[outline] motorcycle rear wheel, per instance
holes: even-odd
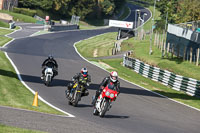
[[[72,105],[73,104],[69,101],[68,100],[68,105]]]

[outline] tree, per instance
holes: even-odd
[[[104,13],[106,15],[112,15],[114,11],[115,7],[115,5],[113,1],[111,0],[102,0],[100,4],[100,6],[102,10],[101,9],[102,13]]]
[[[162,0],[157,3],[158,10],[161,12],[161,19],[164,20],[165,20],[166,16],[167,11],[168,13],[168,22],[171,23],[182,23],[190,21],[195,21],[200,20],[200,1],[198,0]]]
[[[200,20],[200,1],[198,0],[181,0],[183,1],[179,1],[179,10],[178,8],[176,23],[182,23],[191,21],[195,21]]]
[[[98,16],[99,14],[100,18],[102,13],[105,16],[111,16],[113,15],[116,8],[121,7],[119,6],[123,4],[121,3],[125,1],[126,0],[19,0],[19,7],[22,7],[34,9],[40,9],[44,11],[50,12],[56,14],[58,14],[62,16],[68,17],[72,15],[76,15],[81,17],[81,19],[84,19],[89,15],[93,13],[96,16]]]

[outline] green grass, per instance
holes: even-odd
[[[94,29],[99,28],[97,26],[91,25],[86,22],[82,21],[79,22],[79,27],[81,30]]]
[[[196,66],[193,62],[191,65],[188,61],[183,61],[183,59],[181,58],[176,58],[178,57],[171,58],[171,56],[162,58],[161,56],[162,54],[161,50],[160,50],[155,46],[152,47],[153,53],[152,55],[149,55],[149,49],[150,45],[149,36],[148,37],[147,35],[146,40],[140,41],[141,40],[136,40],[132,38],[123,42],[122,45],[122,50],[126,51],[127,50],[133,50],[133,57],[141,60],[151,65],[156,66],[162,69],[168,70],[175,73],[183,76],[192,78],[200,80],[200,75],[198,74],[200,70],[200,67]],[[154,41],[155,40],[151,41],[154,42]]]
[[[9,106],[18,108],[22,108],[32,110],[41,112],[57,114],[62,115],[64,114],[50,107],[39,100],[39,107],[33,107],[32,105],[34,97],[34,95],[26,88],[25,88],[19,80],[16,73],[14,69],[7,58],[6,57],[4,53],[0,51],[0,94],[0,105]],[[11,32],[9,31],[11,30],[6,30],[0,29],[0,35],[4,35]],[[10,38],[3,37],[1,40],[1,42],[6,42],[10,40]],[[2,45],[4,43],[1,43],[1,47]]]
[[[4,46],[3,45],[13,39],[10,38],[1,36],[0,37],[0,46]]]
[[[24,22],[29,23],[36,23],[36,19],[32,17],[25,15],[12,12],[11,12],[4,10],[0,10],[1,13],[6,13],[14,17],[14,21]]]
[[[94,52],[97,48],[98,49],[96,55],[99,57],[104,56],[108,56],[112,54],[112,49],[114,46],[114,44],[117,33],[109,33],[101,35],[98,37],[93,38],[86,40],[88,41],[81,41],[83,42],[79,45],[77,45],[77,47],[80,51],[84,57],[89,58],[95,57],[94,56]]]
[[[3,36],[10,33],[14,31],[13,30],[1,29],[0,30],[0,46],[4,46],[3,45],[11,40],[13,39]]]
[[[3,36],[12,32],[13,32],[13,30],[5,29],[0,29],[0,36]]]
[[[9,28],[9,24],[5,22],[1,21],[0,22],[0,27],[2,27]]]
[[[128,68],[122,66],[122,59],[108,59],[104,60],[99,60],[109,65],[114,68],[116,68],[113,70],[116,70],[121,78],[123,78],[129,81],[139,85],[155,92],[163,95],[173,99],[180,102],[184,103],[197,108],[200,109],[200,99],[195,97],[190,96],[186,94],[183,92],[177,91],[172,89],[157,82],[153,81],[138,74],[132,70]],[[112,69],[107,69],[110,71],[112,71]]]
[[[34,130],[30,130],[26,129],[13,127],[9,126],[7,126],[0,124],[0,133],[45,133],[43,132]]]
[[[192,106],[200,109],[200,101],[199,99],[195,97],[189,96],[183,92],[180,92],[172,89],[157,82],[151,80],[140,75],[129,69],[124,67],[121,65],[122,61],[122,59],[109,59],[105,60],[99,60],[109,65],[118,71],[120,77],[121,77],[132,82],[149,89],[153,91],[161,94],[173,99]],[[198,73],[199,68],[193,65],[186,62],[182,63],[176,61],[176,59],[162,59],[161,56],[161,52],[155,47],[153,47],[153,51],[154,51],[153,55],[149,56],[149,37],[147,37],[145,41],[134,40],[133,38],[126,41],[122,44],[122,50],[128,50],[133,49],[134,55],[136,57],[146,62],[151,62],[150,64],[156,65],[158,62],[158,66],[167,69],[172,69],[178,73],[182,73],[181,75],[191,76],[191,73],[195,74],[198,76],[196,73]],[[92,57],[93,57],[94,50],[100,48],[101,51],[105,51],[101,54],[97,54],[99,58],[99,56],[106,56],[108,55],[106,51],[108,51],[112,48],[113,44],[112,43],[108,43],[106,42],[111,42],[115,40],[116,33],[107,33],[103,35],[102,35],[86,40],[81,41],[80,43],[76,44],[76,46],[80,54],[87,58],[88,58],[92,61],[98,61],[94,59],[90,59]],[[194,71],[196,67],[197,71]],[[111,71],[111,68],[107,70]]]

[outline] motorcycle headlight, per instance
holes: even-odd
[[[108,91],[104,94],[107,96],[111,95],[110,94]]]
[[[117,97],[117,94],[115,94],[115,97]]]
[[[114,96],[113,92],[112,94],[111,92],[110,97],[113,98]]]

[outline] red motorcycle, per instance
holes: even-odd
[[[105,113],[110,109],[112,105],[111,104],[116,98],[118,96],[118,92],[115,90],[114,89],[114,84],[111,83],[109,84],[104,88],[102,92],[99,96],[94,105],[94,110],[93,115],[99,115],[100,117],[104,117]]]

